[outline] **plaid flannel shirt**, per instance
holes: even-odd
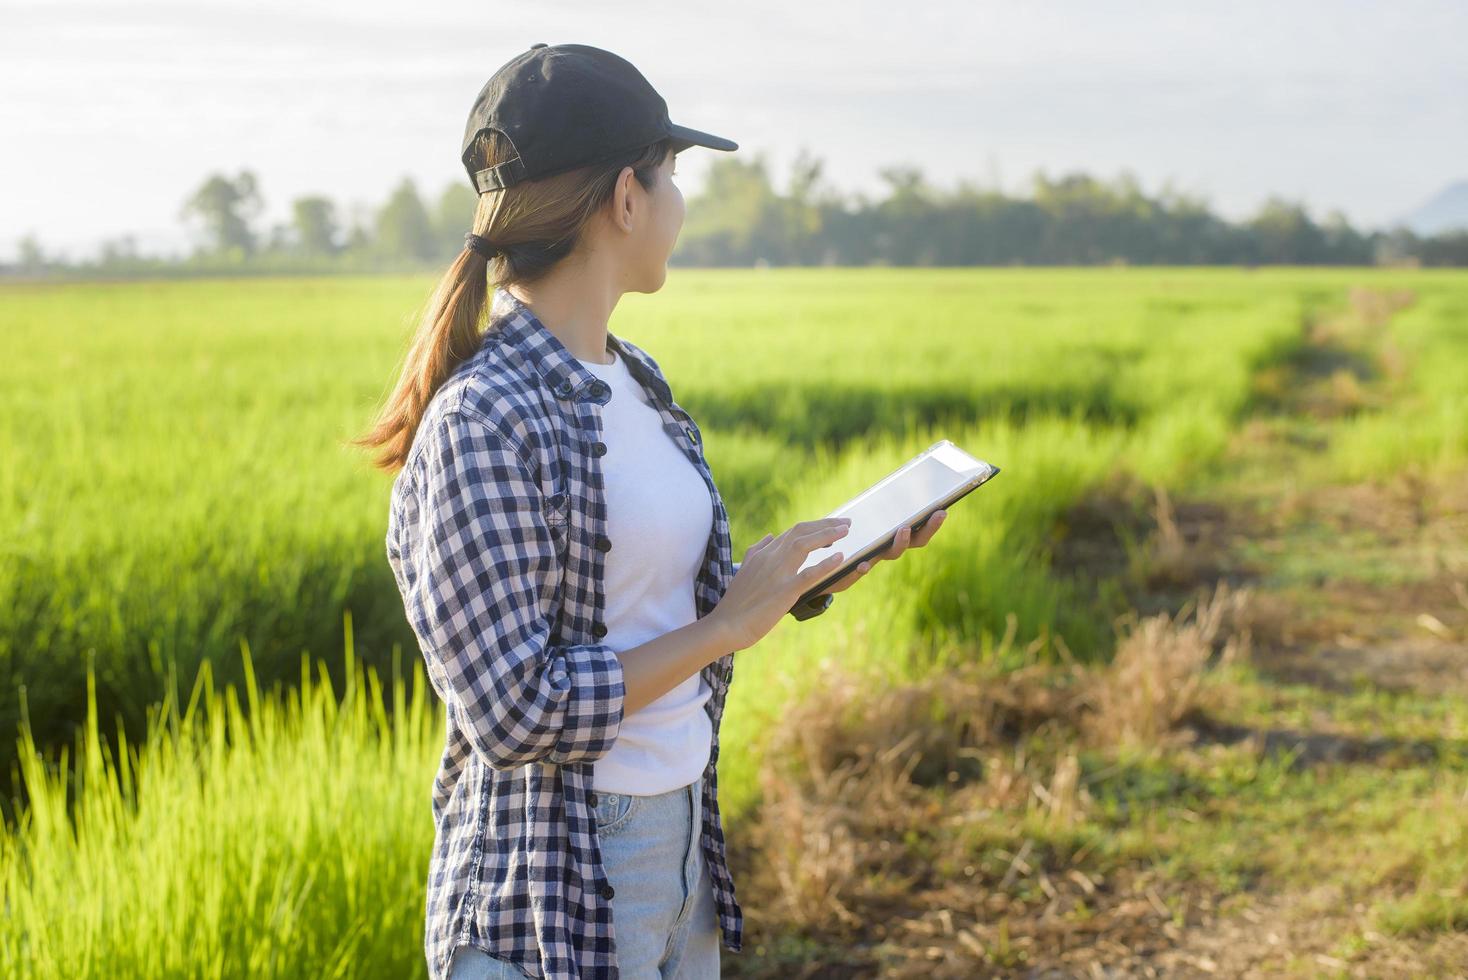
[[[497,288],[481,346],[432,397],[392,491],[386,541],[388,558],[435,689],[446,708],[446,743],[430,799],[436,830],[426,894],[425,951],[431,980],[445,980],[455,947],[470,943],[536,977],[618,977],[610,899],[595,823],[592,763],[611,749],[621,727],[625,692],[621,660],[605,642],[603,578],[607,517],[599,458],[604,452],[599,407],[610,399],[610,388],[585,368],[522,302]],[[608,339],[649,394],[668,434],[702,474],[714,502],[714,520],[703,563],[692,585],[699,619],[714,609],[735,573],[727,514],[703,453],[699,426],[677,405],[656,361],[637,346],[609,333]],[[704,705],[714,726],[711,753],[704,775],[701,845],[712,882],[724,948],[742,949],[742,915],[728,867],[717,795],[720,720],[733,670],[732,651],[700,670],[713,693]],[[834,596],[826,594],[790,613],[803,620],[824,612]]]

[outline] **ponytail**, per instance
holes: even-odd
[[[482,337],[479,324],[483,316],[487,291],[487,259],[465,246],[440,280],[409,348],[399,380],[371,431],[351,443],[366,448],[381,447],[381,451],[372,461],[376,467],[395,473],[405,463],[416,429],[434,393],[475,350]]]
[[[491,286],[530,282],[542,276],[575,248],[581,229],[611,196],[622,167],[632,166],[639,182],[650,189],[670,147],[666,139],[601,164],[480,194],[470,235],[435,289],[409,347],[398,381],[370,431],[348,444],[381,451],[371,460],[377,468],[395,473],[406,463],[418,426],[435,392],[482,344],[485,309]],[[514,157],[514,148],[495,131],[482,133],[476,149],[482,168]]]

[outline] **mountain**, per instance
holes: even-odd
[[[1428,236],[1451,230],[1468,230],[1468,179],[1450,184],[1417,208],[1398,220],[1399,224],[1405,225],[1418,235]]]

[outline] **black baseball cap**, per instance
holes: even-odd
[[[484,85],[474,103],[465,128],[461,157],[472,184],[479,193],[572,170],[668,138],[675,153],[695,145],[726,151],[738,149],[734,141],[670,122],[666,102],[632,63],[608,51],[590,45],[537,43],[502,66]],[[481,131],[498,130],[513,146],[516,155],[500,164],[475,171],[469,151]]]

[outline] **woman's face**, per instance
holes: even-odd
[[[631,291],[654,292],[662,286],[666,278],[668,260],[674,247],[685,216],[685,203],[681,192],[674,182],[676,155],[669,151],[657,171],[657,178],[653,188],[640,196],[647,207],[640,230],[634,241]],[[633,183],[639,192],[642,186],[633,179]]]

